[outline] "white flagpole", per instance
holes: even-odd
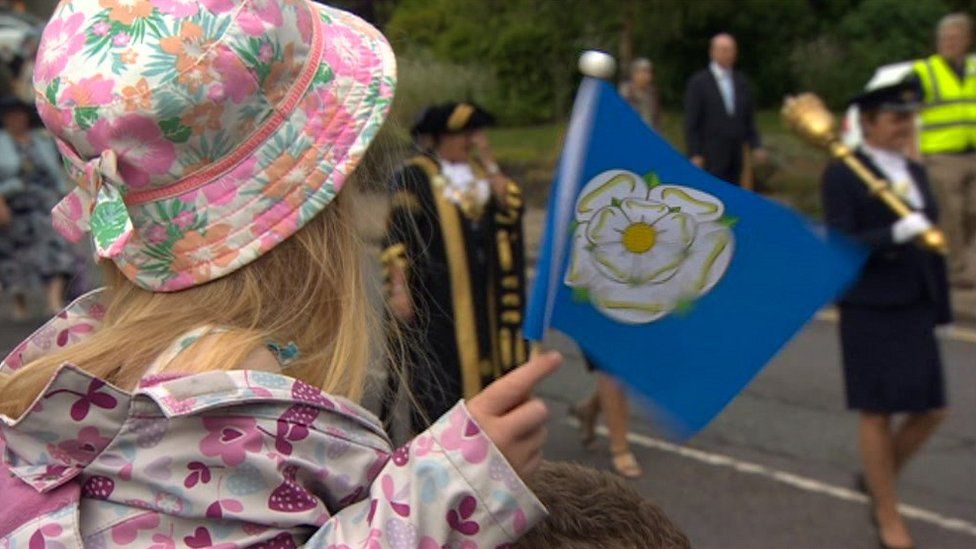
[[[543,319],[543,331],[549,327],[560,282],[561,269],[567,252],[568,228],[571,219],[585,159],[584,155],[588,145],[597,105],[598,79],[609,79],[615,71],[616,61],[607,53],[590,50],[582,54],[579,60],[579,68],[585,77],[581,83],[576,97],[567,132],[566,140],[558,168],[559,182],[552,197],[556,204],[553,210],[554,219],[552,225],[552,252]]]

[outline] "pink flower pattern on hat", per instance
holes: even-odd
[[[56,77],[65,67],[71,57],[80,51],[85,41],[85,33],[79,32],[85,21],[84,14],[76,13],[62,19],[54,19],[46,26],[39,48],[35,69],[35,78],[42,81],[51,80]]]
[[[63,97],[69,102],[71,102],[76,106],[86,107],[90,106],[105,105],[111,102],[113,98],[114,81],[106,78],[100,75],[96,75],[90,78],[85,78],[80,80],[64,91]]]
[[[224,13],[233,9],[235,4],[232,0],[201,0],[201,2],[206,8],[214,13]]]
[[[175,291],[221,277],[253,261],[301,228],[330,202],[357,165],[388,114],[395,84],[395,60],[386,39],[371,26],[348,13],[306,0],[74,0],[60,4],[42,36],[34,84],[42,119],[55,136],[79,187],[55,209],[58,230],[74,237],[91,230],[101,256],[111,258],[122,273],[139,286],[154,291]],[[117,173],[100,173],[112,164],[103,160],[107,150],[117,159]]]
[[[151,175],[166,173],[175,159],[175,149],[172,143],[166,139],[155,120],[139,115],[125,115],[113,121],[103,119],[96,122],[88,132],[88,140],[95,152],[111,149],[117,153],[119,173],[132,189],[139,189],[148,185]]]
[[[325,61],[339,74],[345,74],[351,76],[361,83],[368,83],[371,79],[368,68],[377,62],[376,55],[364,41],[359,33],[350,28],[336,29],[334,37],[325,47]]]
[[[152,4],[161,12],[168,15],[181,18],[190,17],[198,13],[199,8],[196,2],[192,0],[151,0]]]
[[[242,11],[239,17],[238,21],[242,29],[247,33],[255,36],[259,36],[265,33],[267,27],[273,27],[281,25],[282,21],[282,13],[276,0],[252,0]]]

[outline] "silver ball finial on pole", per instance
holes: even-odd
[[[616,70],[617,63],[613,56],[605,52],[594,50],[587,50],[579,57],[578,67],[581,73],[587,76],[599,79],[608,80],[612,78]]]

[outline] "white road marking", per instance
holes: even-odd
[[[679,445],[659,439],[629,432],[627,438],[633,444],[674,454],[713,466],[730,468],[742,473],[763,477],[808,492],[821,494],[845,501],[867,504],[869,500],[867,496],[859,492],[846,488],[829,484],[813,479],[774,469],[755,463],[742,461],[732,457]],[[912,505],[900,504],[899,509],[903,516],[931,524],[944,529],[963,533],[976,537],[976,524],[962,519],[950,517]],[[605,427],[599,425],[596,430],[599,435],[606,437],[608,433]],[[573,425],[579,425],[575,419],[571,418],[566,422]]]

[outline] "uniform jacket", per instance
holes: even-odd
[[[184,376],[147,376],[135,392],[125,392],[68,364],[61,368],[27,413],[15,420],[0,416],[4,442],[0,488],[5,502],[18,501],[17,505],[0,504],[0,548],[125,547],[213,547],[432,548],[439,547],[492,548],[511,542],[545,515],[542,507],[460,403],[405,447],[394,450],[374,415],[356,405],[287,376],[260,371],[220,371]],[[96,293],[87,295],[33,334],[0,365],[8,373],[48,350],[68,345],[97,330],[103,311]]]
[[[843,297],[841,304],[874,307],[901,307],[929,301],[936,305],[939,323],[948,323],[951,319],[945,263],[942,257],[922,249],[913,243],[897,244],[893,242],[891,226],[899,219],[882,201],[870,194],[867,188],[847,166],[840,162],[835,162],[828,167],[822,177],[822,198],[826,224],[853,237],[870,248],[871,252],[858,281]],[[938,209],[923,166],[909,161],[909,170],[924,199],[924,215],[935,224],[938,219]],[[879,177],[884,177],[867,156],[858,151],[857,157]]]

